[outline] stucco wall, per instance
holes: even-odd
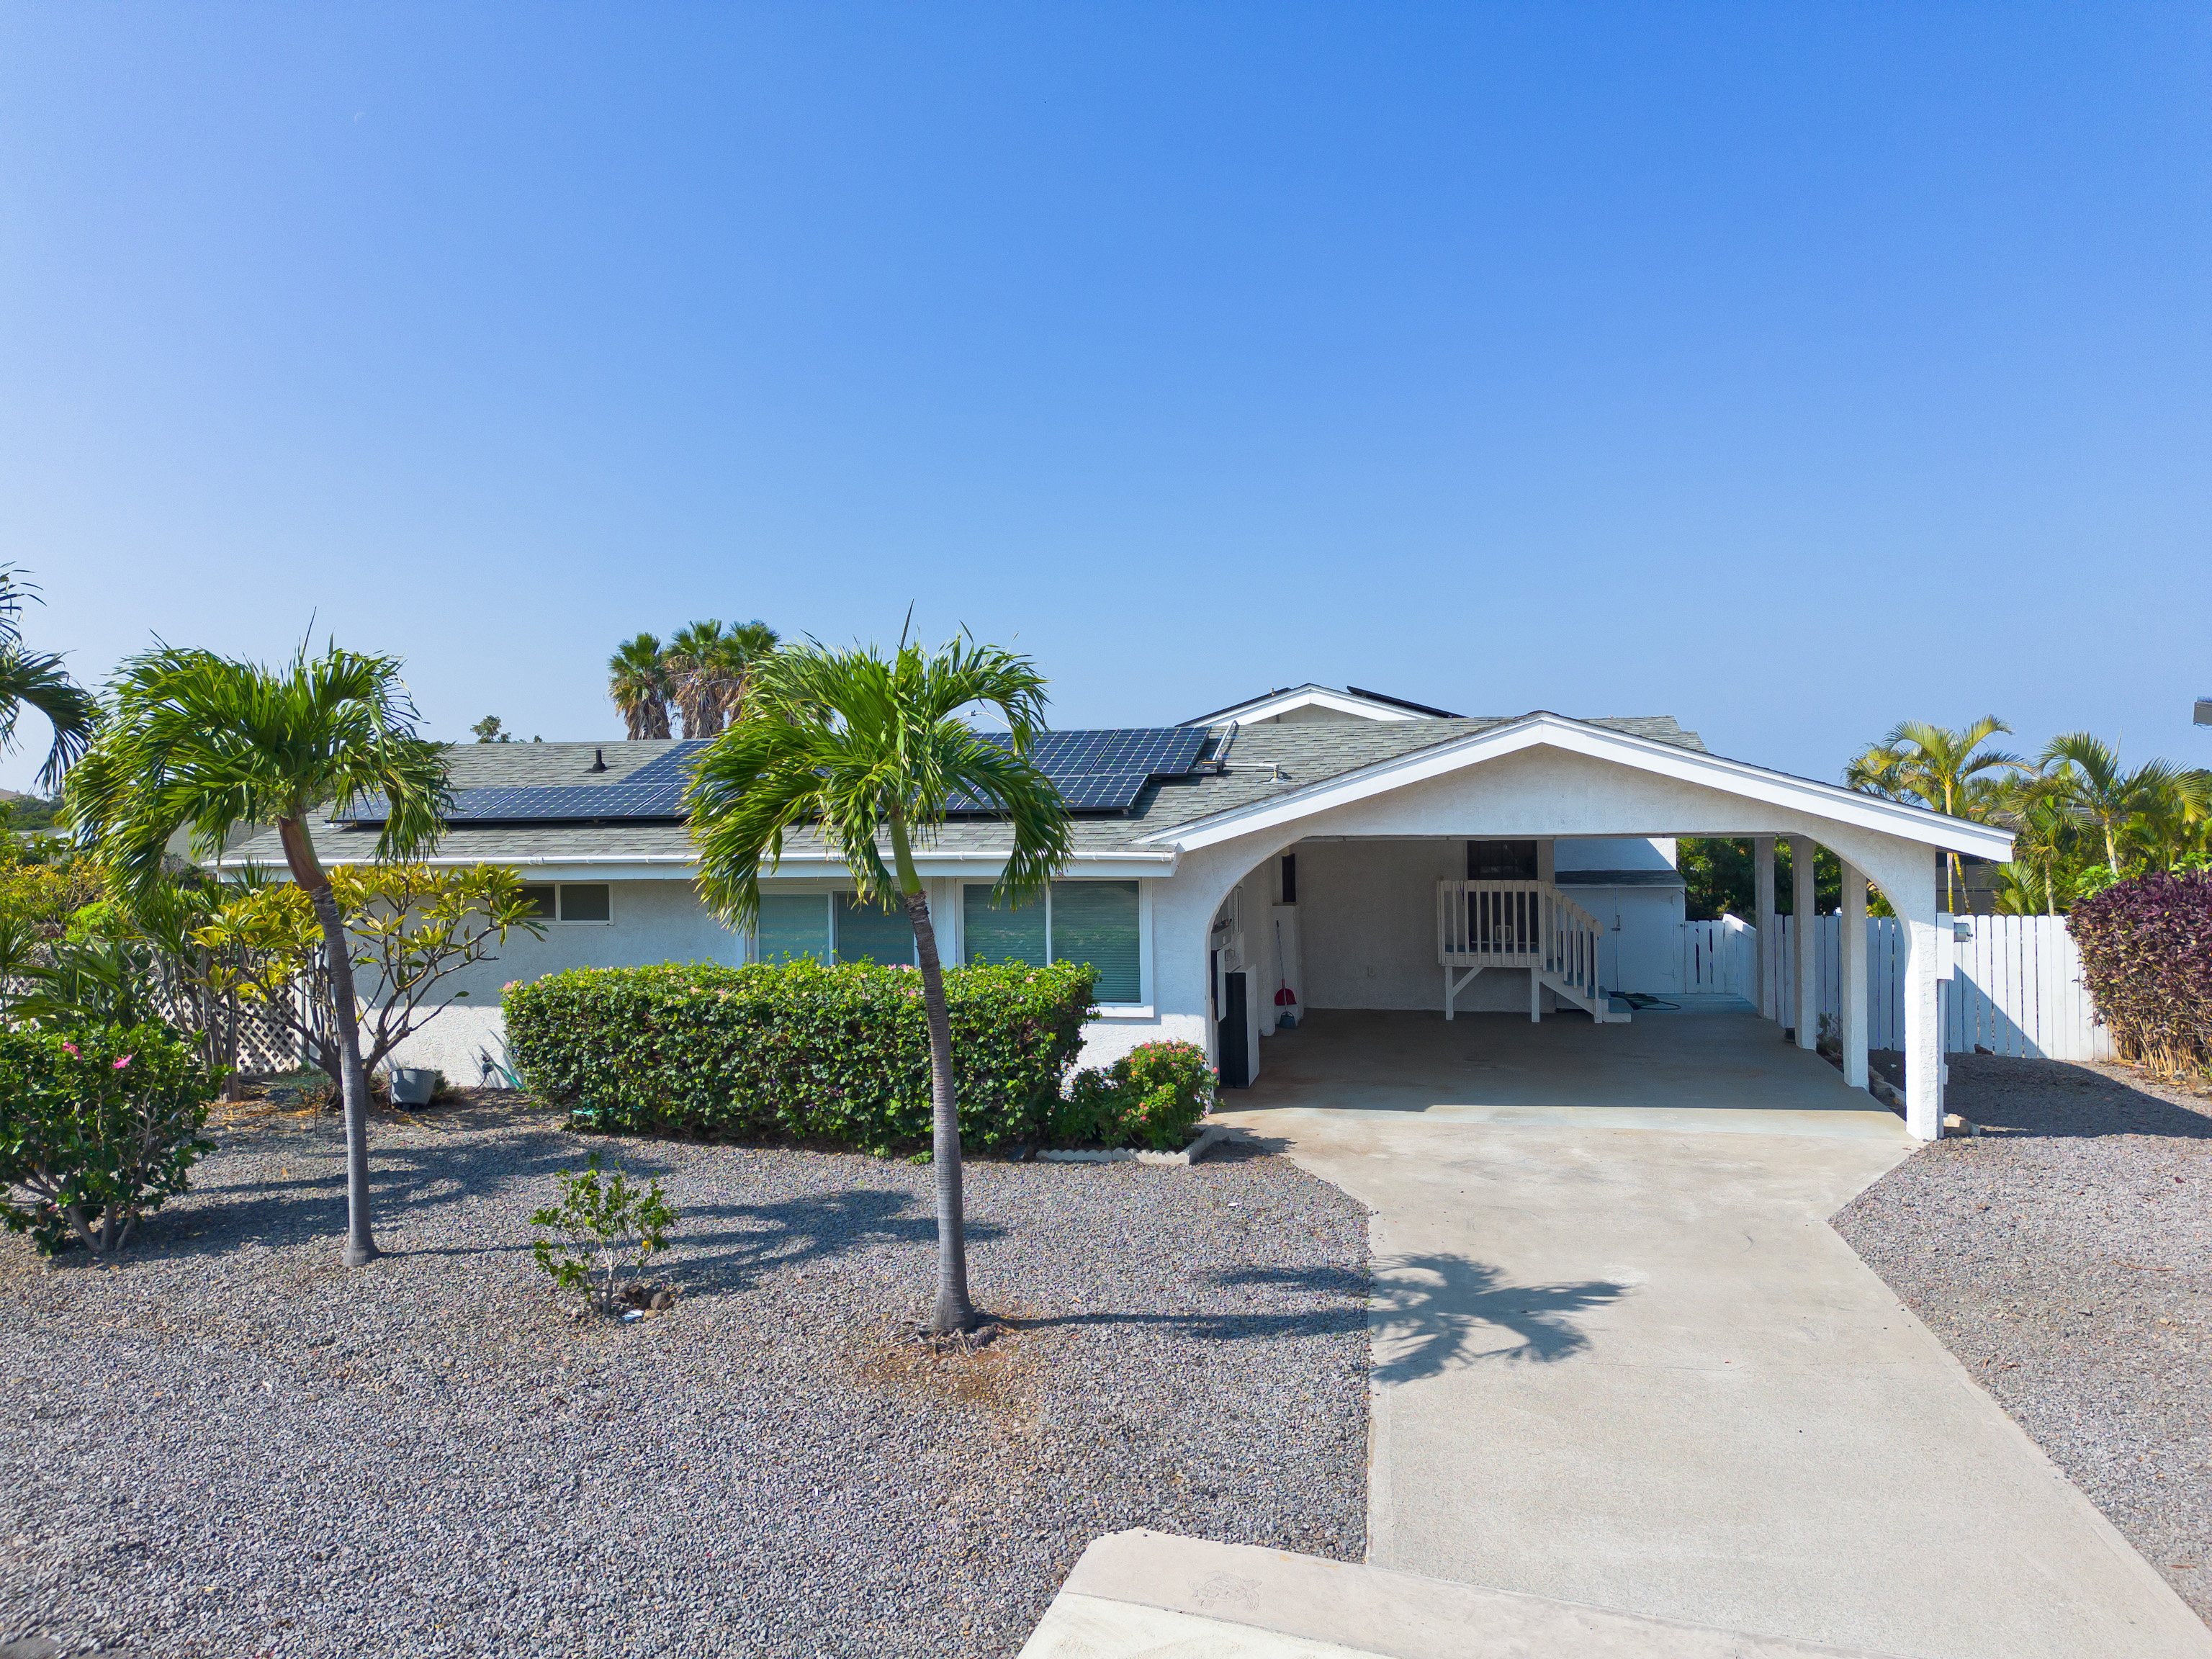
[[[506,1051],[499,994],[507,981],[528,981],[568,968],[629,966],[670,962],[712,962],[735,964],[745,960],[744,939],[723,927],[699,902],[688,879],[610,883],[611,921],[605,924],[549,924],[543,940],[518,932],[499,950],[499,957],[440,984],[443,1004],[430,1024],[399,1048],[395,1063],[441,1069],[454,1082],[469,1087],[492,1080]],[[1206,1022],[1201,1013],[1104,1018],[1087,1025],[1081,1066],[1103,1066],[1139,1043],[1170,1036],[1206,1044]],[[948,965],[960,960],[957,883],[931,882],[932,915],[939,919],[941,952]],[[764,891],[822,891],[839,884],[818,881],[781,883],[763,882]]]

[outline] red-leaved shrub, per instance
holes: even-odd
[[[2173,1067],[2212,1066],[2212,870],[2176,875],[2153,874],[2123,881],[2075,905],[2069,923],[2100,1020],[2111,1029],[2124,1056]]]

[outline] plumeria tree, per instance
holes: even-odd
[[[732,927],[748,927],[758,917],[760,878],[778,866],[787,836],[813,831],[842,857],[863,900],[903,907],[914,933],[929,1036],[939,1258],[939,1283],[929,1328],[939,1334],[968,1331],[978,1322],[967,1285],[959,1123],[954,1090],[951,1027],[933,918],[915,857],[957,803],[993,811],[1005,821],[1011,848],[994,893],[1010,907],[1042,892],[1070,854],[1070,832],[1059,791],[1029,757],[1045,708],[1045,683],[1030,659],[961,638],[933,651],[902,641],[890,656],[872,649],[829,650],[811,642],[762,658],[742,717],[704,752],[687,793],[702,895]],[[979,706],[1002,717],[1009,732],[997,741],[976,733],[960,715]]]

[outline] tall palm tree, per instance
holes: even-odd
[[[93,736],[98,713],[95,699],[66,675],[60,655],[32,652],[24,647],[20,629],[23,601],[38,598],[35,587],[12,565],[0,564],[0,753],[13,753],[17,746],[16,730],[22,709],[27,706],[46,716],[53,733],[48,753],[37,781],[40,787],[51,792]]]
[[[672,636],[666,655],[670,684],[681,713],[685,738],[708,738],[719,734],[724,724],[720,674],[721,653],[728,638],[722,623],[715,618],[689,623]]]
[[[732,624],[714,652],[714,662],[720,718],[732,723],[740,716],[757,663],[778,647],[779,633],[761,620]]]
[[[978,1322],[967,1289],[959,1126],[953,1081],[951,1030],[933,926],[912,848],[929,840],[957,798],[985,804],[1007,821],[1012,848],[994,893],[1010,906],[1042,891],[1071,852],[1068,824],[1059,791],[1028,757],[1046,702],[1045,683],[1030,659],[960,638],[933,652],[903,641],[888,659],[874,648],[831,651],[811,642],[759,659],[744,715],[704,752],[686,794],[703,897],[732,927],[744,927],[758,916],[760,875],[778,867],[786,836],[812,823],[840,854],[864,900],[902,903],[914,929],[930,1041],[939,1281],[929,1328],[941,1334],[970,1330]],[[995,710],[1011,728],[1007,741],[986,741],[958,718],[958,710],[979,705]]]
[[[665,738],[671,735],[668,708],[671,690],[667,656],[656,635],[642,632],[618,647],[609,660],[609,695],[626,720],[629,739]]]
[[[738,716],[755,661],[775,647],[779,637],[775,630],[759,620],[726,626],[715,618],[689,624],[672,637],[666,657],[672,686],[681,711],[686,738],[714,737]]]
[[[189,829],[195,854],[213,855],[240,825],[275,825],[294,879],[309,896],[326,943],[333,1021],[340,1040],[349,1209],[344,1262],[359,1267],[378,1255],[371,1228],[364,1077],[351,956],[340,911],[309,831],[309,815],[325,805],[381,795],[388,812],[375,849],[380,860],[418,857],[436,842],[450,803],[444,748],[416,734],[416,716],[394,658],[329,649],[312,658],[304,645],[283,670],[164,646],[125,660],[112,684],[99,734],[70,775],[68,803],[73,827],[119,890],[138,903],[160,883],[164,850],[179,829]]]
[[[2157,809],[2160,795],[2176,781],[2173,767],[2156,758],[2130,770],[2121,766],[2116,749],[2085,732],[2053,738],[2039,758],[2041,765],[2076,811],[2100,829],[2105,843],[2106,863],[2116,877],[2122,873],[2119,849],[2121,829],[2131,817]]]
[[[1982,747],[1992,736],[2012,728],[1992,714],[1959,729],[1948,728],[1923,721],[1900,721],[1881,741],[1856,757],[1846,769],[1846,781],[1863,791],[1913,799],[1948,816],[1985,821],[2001,806],[2002,794],[1990,772],[2018,770],[2026,764],[2017,756]],[[1954,851],[1946,858],[1947,902],[1954,912],[1964,877],[1959,855]]]

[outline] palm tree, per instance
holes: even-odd
[[[342,1048],[349,1207],[345,1264],[359,1267],[379,1254],[371,1232],[364,1078],[351,955],[338,906],[309,832],[309,815],[325,804],[381,795],[388,812],[375,849],[380,860],[418,857],[437,841],[450,800],[443,747],[416,734],[416,714],[394,658],[343,651],[332,643],[321,657],[310,657],[304,644],[284,670],[163,646],[125,660],[111,687],[100,731],[70,775],[68,805],[74,829],[120,892],[137,904],[160,884],[165,848],[177,830],[188,828],[196,856],[219,853],[231,830],[249,823],[276,826],[294,879],[310,897],[326,944],[333,1018]]]
[[[12,565],[0,564],[0,753],[13,753],[16,747],[16,727],[25,705],[44,714],[52,728],[52,741],[37,781],[40,788],[51,791],[93,736],[98,713],[94,697],[68,678],[59,655],[26,650],[21,639],[21,619],[23,600],[38,597],[35,590]]]
[[[928,841],[957,798],[983,804],[1006,820],[1012,847],[994,893],[1009,906],[1042,892],[1070,854],[1070,834],[1059,791],[1028,757],[1046,702],[1044,682],[1030,659],[961,638],[931,653],[903,641],[889,659],[873,648],[831,651],[815,644],[770,653],[757,663],[744,717],[705,750],[686,794],[704,899],[733,927],[747,927],[758,916],[760,875],[778,866],[786,836],[811,823],[841,854],[864,901],[902,902],[914,930],[930,1042],[939,1261],[938,1289],[929,1328],[939,1334],[969,1330],[977,1323],[966,1283],[959,1127],[953,1082],[951,1031],[934,930],[912,848]],[[974,733],[957,714],[975,704],[996,710],[1011,728],[1007,740],[994,743]]]
[[[2083,817],[2099,827],[2105,843],[2106,865],[2115,877],[2120,876],[2119,839],[2121,828],[2132,816],[2157,810],[2161,794],[2176,781],[2175,770],[2165,761],[2154,759],[2130,771],[2121,767],[2116,750],[2087,732],[2075,732],[2053,738],[2040,756],[2040,763],[2061,793]]]
[[[670,726],[667,706],[671,690],[666,655],[655,635],[642,632],[618,647],[609,660],[609,695],[626,719],[629,740],[669,738]]]
[[[1990,771],[2019,769],[2026,764],[2015,756],[1981,747],[1993,735],[2011,731],[2005,722],[1990,714],[1963,728],[1951,729],[1923,721],[1901,721],[1882,740],[1855,758],[1846,769],[1846,782],[1865,792],[1915,799],[1948,816],[1985,821],[2001,806],[2002,793]],[[1954,851],[1947,857],[1947,902],[1954,911],[1964,878],[1959,856]]]
[[[777,631],[759,620],[726,626],[716,619],[689,624],[672,638],[666,658],[671,680],[682,714],[686,738],[714,738],[738,716],[754,662],[776,647]]]
[[[2014,836],[2014,860],[2008,869],[2015,890],[2039,890],[2045,915],[2057,915],[2061,867],[2073,858],[2079,823],[2054,777],[2039,771],[2022,774],[2006,782],[2001,817]],[[2018,878],[2021,871],[2029,875],[2027,883]],[[2033,905],[2020,914],[2032,914]]]
[[[757,620],[734,624],[728,629],[714,654],[720,715],[727,723],[740,718],[756,667],[761,660],[778,647],[779,634],[763,621]]]
[[[681,713],[686,739],[717,736],[724,725],[719,677],[720,653],[727,637],[722,623],[715,618],[688,624],[672,637],[666,656],[670,683]]]

